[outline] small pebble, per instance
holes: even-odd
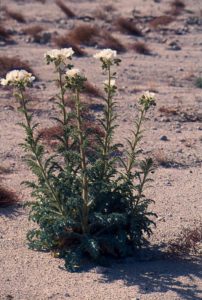
[[[167,136],[164,135],[160,137],[160,140],[163,141],[168,141],[168,140]]]

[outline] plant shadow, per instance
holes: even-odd
[[[136,260],[131,258],[126,260],[122,263],[113,265],[113,268],[112,268],[100,273],[102,273],[100,281],[107,284],[117,280],[122,280],[126,286],[137,286],[140,294],[165,293],[169,291],[175,292],[181,299],[191,300],[197,300],[201,299],[201,291],[197,285],[195,280],[201,281],[202,277],[202,273],[200,265],[200,261],[196,260],[168,259],[163,259],[147,261],[134,261]]]
[[[15,203],[17,204],[10,205],[6,207],[0,207],[0,219],[2,215],[3,216],[7,218],[16,218],[20,215],[23,214],[22,209],[23,205],[19,203]]]

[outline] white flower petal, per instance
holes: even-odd
[[[71,78],[77,76],[75,75],[80,75],[80,70],[76,68],[75,68],[68,70],[66,73],[67,76]]]
[[[100,58],[108,60],[114,59],[117,55],[117,51],[110,49],[105,49],[99,52],[94,55],[94,58],[98,59],[102,59]]]

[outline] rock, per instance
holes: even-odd
[[[188,33],[189,32],[188,27],[185,27],[177,29],[175,31],[176,36],[177,35],[184,35]]]
[[[166,135],[164,135],[160,137],[160,140],[163,141],[168,141],[168,139]]]
[[[40,40],[40,44],[46,44],[50,42],[51,38],[51,33],[49,32],[44,32],[41,37]]]
[[[7,110],[14,111],[14,107],[10,105],[7,105],[2,108],[5,110]]]
[[[177,51],[181,50],[181,46],[175,41],[174,41],[170,43],[169,44],[169,50],[172,50]]]
[[[165,117],[163,117],[159,120],[162,122],[170,122],[170,118],[163,116]]]
[[[201,25],[202,23],[202,19],[197,17],[189,17],[186,22],[187,25]]]

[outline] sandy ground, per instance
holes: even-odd
[[[123,138],[129,135],[135,113],[135,103],[142,92],[146,90],[152,90],[156,92],[157,104],[145,125],[146,131],[142,144],[145,154],[154,157],[157,162],[157,168],[153,175],[154,185],[146,192],[156,201],[153,209],[158,215],[157,226],[151,239],[151,243],[165,243],[179,234],[183,226],[188,227],[200,221],[202,209],[201,196],[202,188],[201,184],[202,178],[201,164],[202,160],[202,91],[193,84],[196,78],[202,76],[201,54],[202,50],[202,0],[187,0],[185,11],[173,22],[160,31],[144,29],[146,33],[144,37],[138,38],[123,34],[117,31],[112,33],[125,44],[139,40],[145,41],[152,51],[152,56],[141,55],[131,51],[121,54],[122,63],[118,70],[118,92],[117,96],[119,120],[120,126],[117,133],[116,139],[123,142]],[[157,258],[137,260],[131,259],[115,264],[110,268],[92,267],[84,272],[72,274],[62,269],[63,262],[53,258],[47,253],[40,253],[29,250],[26,245],[26,231],[32,227],[27,218],[29,212],[20,208],[0,209],[0,299],[39,300],[54,299],[58,300],[67,299],[100,299],[104,300],[115,299],[125,300],[130,299],[164,299],[171,300],[184,299],[189,300],[202,299],[202,287],[199,261],[191,260],[187,261],[169,260]],[[43,127],[50,123],[50,116],[55,115],[55,105],[52,97],[56,94],[53,83],[54,75],[51,71],[51,66],[46,66],[43,60],[44,51],[55,47],[53,43],[45,44],[33,43],[20,33],[24,27],[35,24],[44,26],[46,32],[62,34],[81,21],[77,20],[68,20],[52,0],[47,0],[45,4],[35,1],[22,1],[0,0],[0,8],[4,5],[22,12],[26,19],[26,24],[20,24],[13,20],[5,17],[1,10],[2,23],[14,32],[15,45],[0,45],[0,55],[17,56],[28,62],[40,79],[35,85],[31,93],[36,99],[32,105],[36,113],[36,120],[40,121]],[[0,100],[0,165],[11,172],[0,174],[2,183],[17,192],[22,202],[30,199],[29,192],[19,185],[21,181],[32,176],[23,160],[24,155],[18,144],[23,141],[23,133],[16,124],[22,118],[17,111],[17,105],[9,91],[1,89]],[[118,15],[131,18],[131,12],[135,8],[141,16],[162,16],[169,8],[170,0],[152,1],[133,0],[101,1],[65,1],[77,15],[92,15],[96,9],[101,9],[103,5],[112,4],[116,11],[109,13],[110,17]],[[93,48],[87,48],[88,57],[74,58],[75,65],[85,70],[89,80],[101,87],[104,77],[99,70],[99,63],[91,57],[97,50]],[[178,115],[168,115],[158,110],[163,107],[178,108]],[[110,24],[100,20],[91,21],[91,23],[113,29]],[[170,49],[172,41],[182,48],[177,51]],[[197,18],[198,22],[191,24],[191,18]],[[166,142],[162,136],[167,136]]]

